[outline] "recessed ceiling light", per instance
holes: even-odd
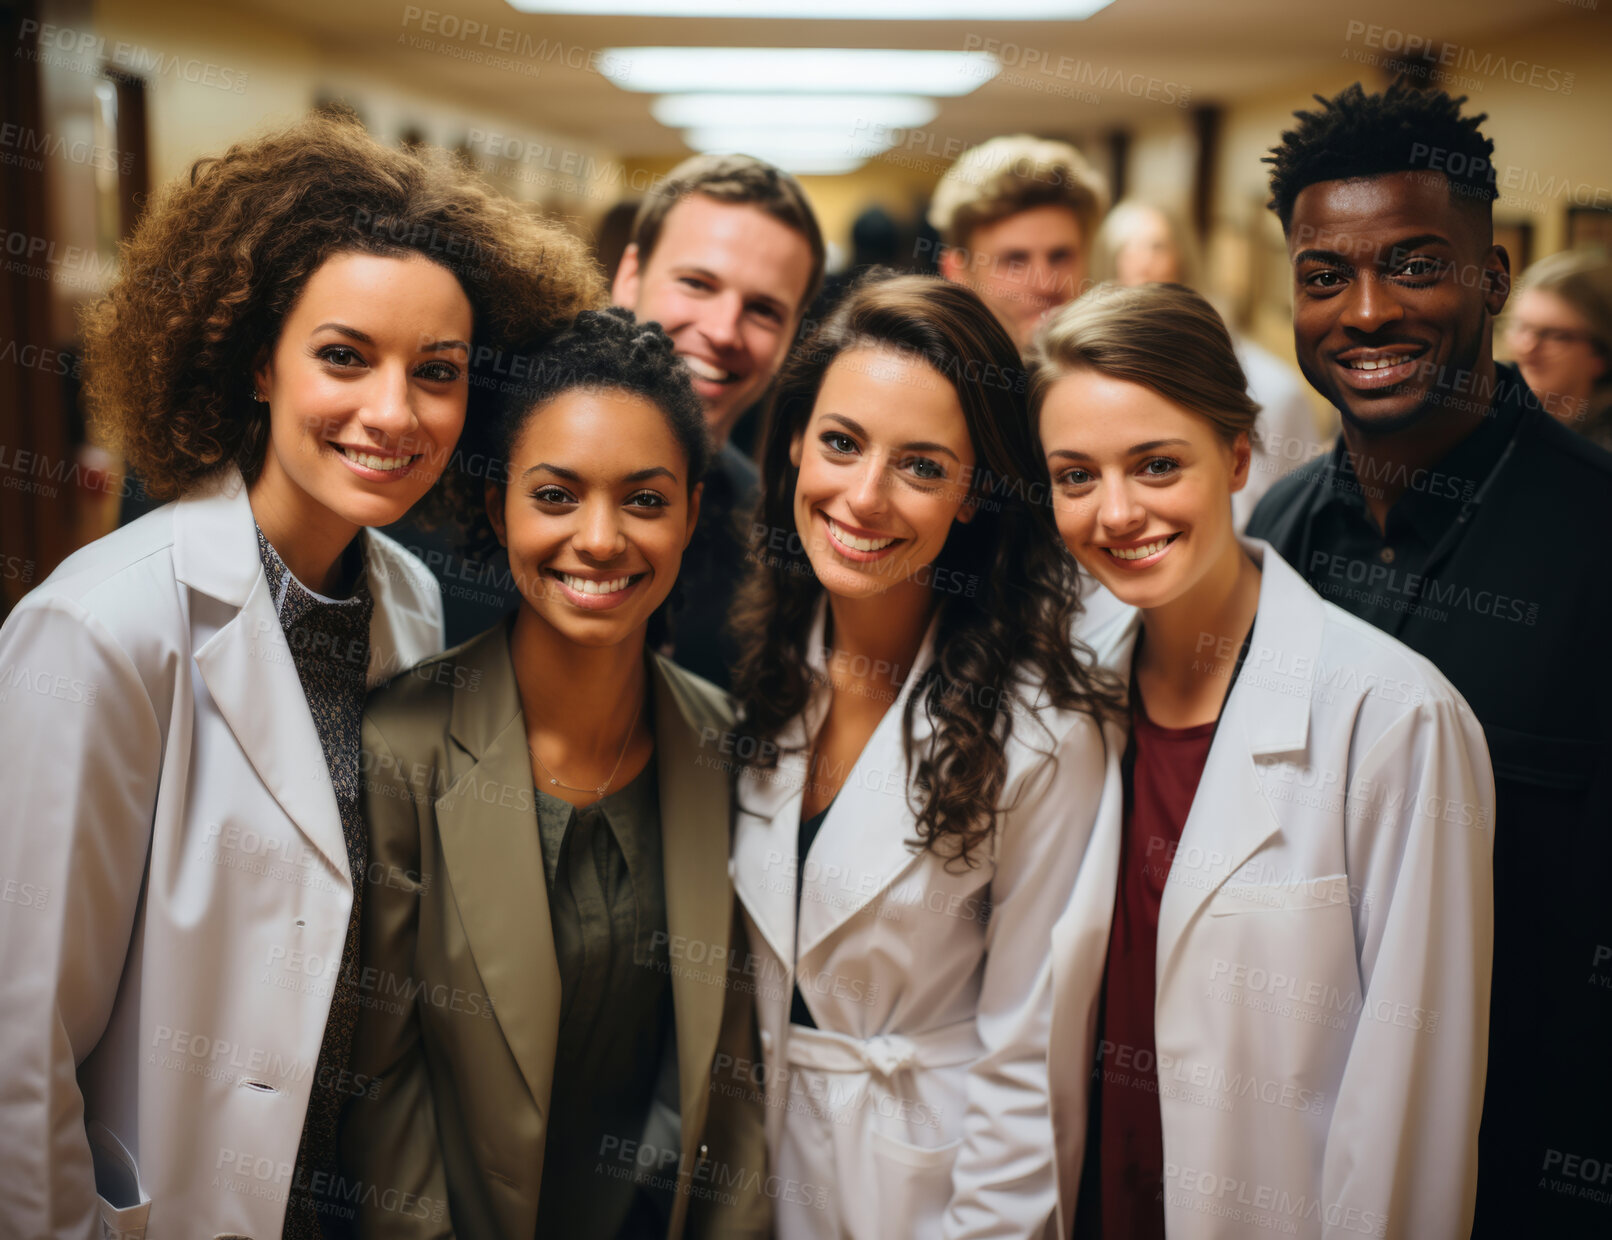
[[[783,19],[952,20],[1080,20],[1108,6],[1113,0],[974,0],[508,0],[515,10],[530,13],[633,17]]]
[[[623,47],[604,49],[600,55],[601,71],[621,89],[653,93],[710,92],[820,93],[837,92],[943,96],[960,96],[970,92],[999,73],[1000,63],[989,53],[921,50],[704,47]]]
[[[693,93],[661,96],[650,106],[653,117],[663,125],[678,128],[737,124],[786,128],[842,126],[846,133],[873,128],[912,129],[930,123],[939,109],[932,99],[902,95]]]
[[[893,135],[854,135],[844,128],[798,129],[781,130],[772,127],[737,124],[694,128],[684,131],[684,139],[693,149],[701,151],[737,151],[767,158],[767,152],[805,154],[823,156],[868,158],[890,148],[896,139]]]
[[[893,144],[893,138],[855,136],[843,129],[785,129],[730,125],[688,129],[683,132],[684,141],[695,151],[718,154],[737,153],[751,155],[797,175],[834,175],[852,172]]]

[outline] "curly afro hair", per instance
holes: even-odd
[[[1397,80],[1382,93],[1368,95],[1357,81],[1329,100],[1317,94],[1320,110],[1295,112],[1299,125],[1282,133],[1282,140],[1263,161],[1272,165],[1269,208],[1276,212],[1285,231],[1289,230],[1295,200],[1302,190],[1315,183],[1406,172],[1421,172],[1445,176],[1453,199],[1487,208],[1498,195],[1492,158],[1494,145],[1478,128],[1488,114],[1462,117],[1459,111],[1467,96],[1453,98],[1443,91],[1421,90]]]
[[[508,465],[515,444],[534,413],[562,394],[576,389],[617,391],[643,397],[660,409],[687,459],[687,485],[690,490],[702,478],[710,461],[711,447],[700,401],[668,335],[654,322],[638,323],[630,310],[615,307],[580,313],[572,326],[537,351],[517,359],[506,368],[517,377],[501,383],[492,417],[466,432],[465,452],[487,461],[486,478],[507,483]],[[452,514],[467,532],[467,550],[482,557],[495,551],[498,543],[486,515],[483,493],[456,502]]]
[[[141,477],[154,499],[175,499],[234,463],[250,482],[261,469],[268,433],[267,406],[253,401],[252,371],[273,345],[310,276],[330,257],[343,251],[392,256],[420,253],[455,274],[473,309],[473,336],[467,428],[486,419],[497,394],[499,364],[509,351],[550,337],[605,298],[601,274],[582,241],[487,188],[443,151],[391,149],[372,139],[351,113],[328,110],[194,164],[189,175],[162,191],[122,250],[119,276],[106,297],[88,309],[84,319],[88,398],[96,429]],[[452,511],[451,496],[481,495],[481,480],[467,476],[456,457],[433,492],[432,507]]]

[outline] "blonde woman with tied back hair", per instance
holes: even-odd
[[[1237,531],[1244,530],[1260,498],[1283,476],[1325,451],[1332,436],[1323,436],[1307,388],[1290,364],[1244,337],[1232,335],[1233,347],[1259,411],[1250,434],[1251,460],[1247,483],[1231,497]],[[1175,212],[1139,199],[1125,199],[1112,209],[1097,232],[1093,261],[1096,278],[1128,287],[1149,282],[1176,283],[1201,290],[1204,283],[1199,248],[1191,230]]]
[[[1073,904],[1054,932],[1053,1097],[1061,1205],[1075,1216],[1075,1236],[1239,1238],[1258,1228],[1302,1236],[1466,1237],[1472,1221],[1490,996],[1493,779],[1481,729],[1464,701],[1426,659],[1318,597],[1266,544],[1236,536],[1230,498],[1247,481],[1255,410],[1223,323],[1201,296],[1179,285],[1129,287],[1102,286],[1049,321],[1034,353],[1029,409],[1050,476],[1056,521],[1069,552],[1126,607],[1087,636],[1104,664],[1129,681],[1131,737],[1122,764],[1124,827],[1105,861],[1112,899]]]
[[[0,1234],[17,1237],[318,1236],[352,1218],[354,1193],[336,1178],[337,1130],[343,1105],[366,1088],[347,1071],[348,1046],[365,996],[357,963],[358,919],[373,877],[360,809],[360,721],[366,688],[442,648],[441,596],[425,566],[374,528],[396,522],[430,491],[480,492],[453,454],[463,427],[484,417],[499,363],[516,343],[548,337],[603,293],[591,260],[572,238],[480,186],[442,153],[396,151],[373,141],[352,117],[322,114],[202,161],[156,197],[121,255],[119,279],[86,320],[89,389],[99,427],[165,506],[71,555],[0,627],[0,678],[39,685],[0,711],[0,775],[11,804],[0,834],[0,872],[43,893],[31,906],[0,902]]]
[[[1612,449],[1612,263],[1602,251],[1567,251],[1544,258],[1524,272],[1508,312],[1505,340],[1530,388],[1553,417],[1598,445]]]

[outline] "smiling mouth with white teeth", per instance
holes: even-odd
[[[865,553],[881,550],[894,544],[898,539],[894,537],[882,538],[866,538],[852,534],[824,513],[831,538],[846,548]]]
[[[384,472],[393,472],[403,469],[417,461],[424,454],[412,454],[396,456],[387,456],[355,450],[339,444],[332,445],[349,460],[366,468]]]
[[[1128,548],[1106,547],[1101,549],[1114,558],[1127,561],[1141,560],[1162,552],[1180,534],[1173,534],[1139,546]]]
[[[724,384],[736,382],[740,378],[738,374],[718,367],[700,358],[687,355],[679,355],[685,366],[694,376],[709,382]]]
[[[1338,364],[1349,370],[1361,373],[1369,373],[1389,369],[1409,363],[1421,357],[1426,349],[1417,348],[1407,351],[1360,350],[1357,356],[1337,359]]]
[[[568,587],[579,594],[594,595],[607,595],[616,593],[630,585],[635,578],[631,575],[623,576],[619,578],[602,581],[576,576],[555,570],[555,575]]]

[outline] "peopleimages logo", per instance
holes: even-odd
[[[14,54],[44,64],[80,72],[100,72],[102,60],[108,60],[118,68],[147,79],[165,77],[238,94],[245,93],[249,75],[237,69],[190,57],[156,51],[120,40],[110,43],[104,35],[24,18],[19,24],[18,48]],[[27,46],[32,36],[37,36],[37,46]]]
[[[1247,1223],[1256,1228],[1293,1234],[1296,1220],[1320,1223],[1333,1230],[1369,1236],[1385,1236],[1389,1219],[1381,1213],[1314,1196],[1166,1161],[1164,1172],[1169,1205]]]
[[[1433,64],[1435,80],[1447,80],[1452,72],[1475,74],[1482,78],[1497,78],[1565,95],[1571,94],[1577,77],[1574,73],[1494,52],[1479,53],[1472,48],[1389,27],[1351,19],[1346,25],[1346,44],[1360,43],[1363,48],[1405,57],[1403,62],[1385,62],[1383,68],[1408,69],[1424,64]],[[1351,57],[1363,63],[1379,63],[1381,59],[1370,53]],[[1484,85],[1480,80],[1460,83],[1481,90]],[[1350,57],[1350,49],[1345,48],[1345,56]]]
[[[1065,55],[1054,56],[1045,49],[970,33],[964,40],[964,52],[982,51],[993,57],[1006,72],[1001,72],[993,79],[1049,93],[1049,88],[1039,84],[1028,75],[1035,74],[1067,84],[1065,89],[1050,88],[1050,93],[1088,103],[1100,103],[1099,97],[1076,90],[1083,87],[1116,92],[1135,98],[1185,108],[1191,103],[1192,86]]]

